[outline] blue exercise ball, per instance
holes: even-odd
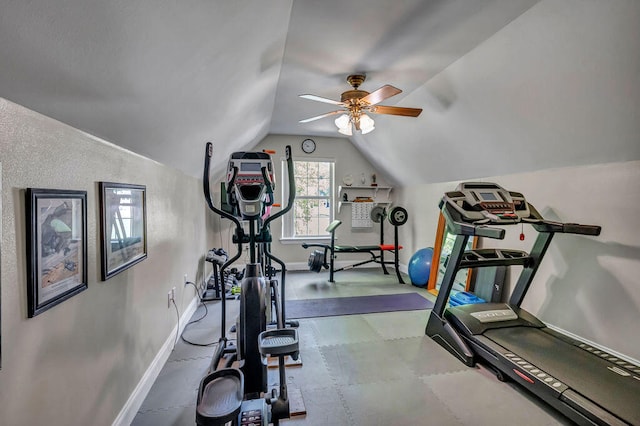
[[[410,259],[408,267],[408,271],[412,284],[419,287],[423,287],[427,285],[429,278],[433,253],[433,248],[430,247],[421,249],[414,253]]]

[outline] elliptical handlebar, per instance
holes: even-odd
[[[231,194],[233,191],[233,189],[238,172],[238,167],[234,166],[233,169],[233,173],[231,179],[228,184],[226,190],[227,194]]]
[[[291,146],[287,145],[285,149],[287,166],[288,178],[288,198],[286,207],[277,212],[266,219],[263,225],[266,228],[270,222],[280,217],[288,212],[293,206],[295,198],[295,178],[293,170],[293,159],[291,153]],[[270,188],[270,185],[267,187]]]
[[[234,222],[237,230],[241,233],[243,230],[241,222],[234,216],[226,212],[215,207],[211,197],[209,177],[210,177],[210,163],[213,152],[213,145],[211,142],[207,142],[205,153],[205,157],[203,177],[203,184],[204,196],[208,206],[215,213]],[[221,268],[221,272],[225,270],[228,265],[232,264],[241,257],[242,251],[242,238],[238,237],[238,249],[236,255],[228,259]],[[234,172],[234,178],[237,171],[237,167]]]
[[[203,187],[205,199],[210,209],[215,213],[225,218],[229,219],[233,221],[237,227],[242,228],[240,221],[234,216],[226,212],[215,207],[211,197],[209,177],[210,177],[210,164],[211,158],[213,154],[213,145],[211,142],[207,142],[205,153],[205,157],[203,179]],[[234,179],[236,174],[234,170]]]
[[[268,173],[267,168],[263,166],[262,168],[261,166],[261,173],[264,181],[266,194],[268,195],[268,201],[264,203],[266,206],[270,206],[274,204],[273,187],[273,186]]]

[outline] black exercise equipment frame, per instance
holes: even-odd
[[[380,225],[380,244],[377,246],[337,246],[335,243],[335,231],[343,223],[339,220],[334,220],[325,230],[330,233],[330,244],[315,244],[303,243],[302,247],[306,249],[315,247],[322,248],[323,252],[315,251],[311,254],[309,264],[312,269],[313,257],[318,257],[321,267],[311,270],[318,273],[322,267],[329,270],[329,282],[335,283],[334,274],[341,271],[347,270],[370,263],[376,263],[380,264],[385,275],[389,275],[386,265],[394,265],[396,275],[399,283],[405,284],[400,271],[399,264],[399,250],[403,247],[398,244],[398,227],[406,223],[407,217],[407,213],[405,209],[400,207],[395,207],[390,214],[390,221],[394,227],[394,242],[393,249],[385,248],[384,237],[384,225],[386,212],[383,211],[382,216],[379,221]],[[340,253],[366,253],[370,254],[371,258],[357,263],[339,268],[335,268],[335,260]],[[384,256],[386,251],[392,251],[394,256],[394,261],[386,261]]]
[[[228,259],[228,254],[222,249],[214,248],[210,250],[204,260],[212,264],[212,272],[209,278],[208,278],[206,286],[201,297],[202,302],[221,300],[221,292],[226,291],[225,286],[225,281],[223,276],[220,272],[221,268]]]
[[[456,236],[439,292],[424,332],[469,367],[481,360],[489,364],[500,380],[510,379],[522,386],[578,424],[593,425],[625,425],[624,417],[634,425],[640,418],[640,410],[634,396],[640,394],[640,367],[590,345],[551,329],[520,306],[554,235],[558,233],[598,236],[601,230],[599,226],[564,223],[545,220],[532,205],[525,201],[521,194],[508,191],[504,193],[520,199],[523,209],[505,214],[486,214],[482,220],[473,220],[460,212],[466,208],[472,209],[463,198],[463,192],[453,191],[445,194],[440,204],[449,231]],[[487,303],[446,308],[458,269],[467,268],[522,265],[522,271],[507,304],[499,303]],[[472,235],[503,240],[506,230],[486,225],[510,225],[528,222],[539,233],[529,253],[518,250],[486,248],[464,251],[468,240]]]
[[[241,408],[258,412],[266,416],[267,411],[265,403],[271,406],[269,419],[261,418],[260,424],[272,423],[278,425],[280,419],[289,418],[289,404],[287,392],[284,357],[288,355],[298,359],[298,338],[296,329],[285,329],[286,320],[284,302],[286,268],[284,263],[270,252],[271,235],[269,229],[270,223],[288,212],[293,206],[296,191],[290,191],[286,207],[262,221],[258,216],[249,219],[249,233],[245,233],[241,220],[227,211],[216,208],[212,201],[209,180],[211,158],[213,154],[213,145],[209,142],[206,147],[203,180],[204,195],[208,206],[214,213],[235,223],[234,243],[237,247],[237,253],[220,267],[219,274],[223,276],[225,269],[242,256],[243,244],[248,244],[250,259],[241,282],[240,321],[236,330],[238,336],[236,347],[229,345],[226,335],[226,291],[221,291],[221,337],[210,364],[209,373],[201,380],[196,409],[196,421],[197,425],[218,426],[231,422],[238,425]],[[267,365],[261,360],[268,355],[278,357],[279,364],[280,388],[276,398],[275,390],[262,401],[261,395],[267,392]],[[276,330],[267,330],[266,303],[275,305]],[[295,188],[291,148],[287,145],[286,152],[289,187]],[[267,171],[262,167],[262,175],[271,206],[273,202],[273,190]],[[281,265],[281,284],[278,291],[277,281],[270,279],[274,272],[271,260]],[[236,397],[226,392],[230,388],[236,388],[243,395]],[[241,354],[243,361],[239,369],[231,368]],[[264,285],[264,268],[268,272],[268,293]],[[222,358],[228,355],[224,368],[218,368]],[[234,181],[238,171],[234,167],[232,181]],[[234,186],[228,185],[227,196]]]

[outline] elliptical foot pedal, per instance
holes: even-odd
[[[260,353],[264,356],[285,356],[290,355],[295,361],[298,357],[299,353],[299,346],[298,329],[286,328],[284,329],[269,330],[260,333],[258,341]]]
[[[243,374],[240,370],[233,368],[225,368],[214,372],[204,377],[201,382],[198,394],[196,412],[196,424],[200,426],[222,426],[231,421],[238,418],[242,404],[244,392],[244,378]]]

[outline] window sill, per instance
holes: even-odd
[[[294,244],[299,245],[305,242],[308,243],[322,244],[323,243],[330,244],[331,240],[330,236],[325,237],[304,237],[284,238],[280,238],[279,240],[281,244],[286,245]]]

